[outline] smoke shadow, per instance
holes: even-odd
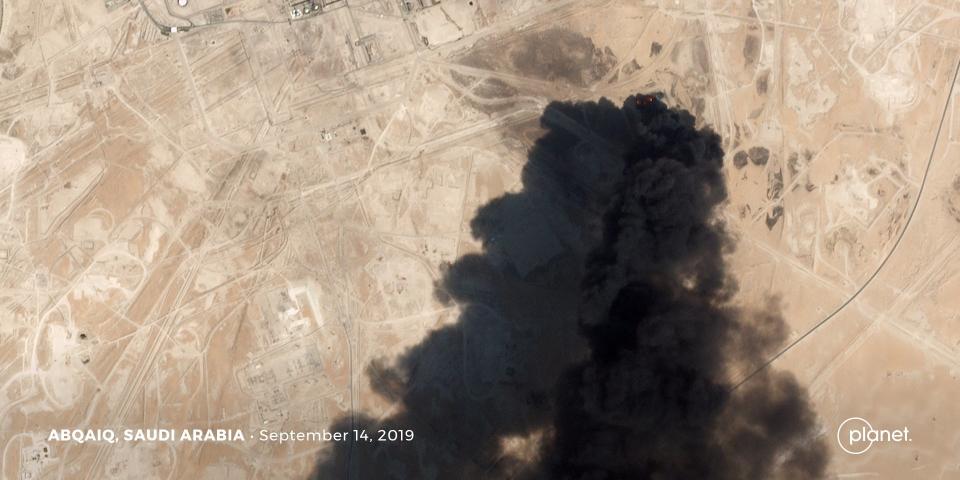
[[[398,358],[373,362],[366,372],[375,393],[398,403],[397,412],[379,420],[360,415],[340,419],[330,430],[397,428],[414,430],[415,441],[386,443],[343,442],[323,453],[310,479],[650,478],[815,478],[823,476],[827,450],[815,439],[816,421],[803,390],[789,375],[770,371],[732,395],[727,381],[729,370],[756,364],[784,338],[785,330],[775,304],[753,315],[727,305],[736,288],[722,258],[733,246],[713,210],[726,199],[719,137],[708,129],[696,129],[692,115],[645,96],[628,98],[621,107],[608,101],[549,104],[539,119],[544,132],[530,150],[522,174],[522,190],[490,200],[471,222],[472,235],[483,243],[482,253],[465,255],[449,266],[435,290],[438,298],[462,311],[456,323],[437,329]]]

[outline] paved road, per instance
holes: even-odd
[[[797,338],[733,386],[731,391],[736,390],[770,365],[833,318],[853,302],[871,283],[879,274],[898,248],[902,241],[918,208],[928,177],[929,172],[935,155],[945,119],[950,107],[955,85],[960,74],[960,61],[959,59],[949,87],[941,117],[933,142],[930,153],[917,193],[917,197],[901,230],[893,246],[875,270],[857,290],[844,302],[820,321]]]

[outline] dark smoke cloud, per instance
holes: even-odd
[[[319,461],[311,478],[419,478],[750,479],[823,477],[826,460],[825,446],[816,439],[816,420],[802,388],[788,374],[766,371],[731,394],[728,374],[756,365],[783,339],[785,331],[775,303],[760,313],[747,314],[727,305],[736,288],[726,271],[723,256],[732,246],[714,211],[726,199],[719,137],[708,130],[698,130],[688,112],[666,108],[661,102],[638,108],[632,96],[620,108],[608,101],[550,104],[540,119],[545,132],[531,150],[522,175],[523,191],[491,200],[471,223],[474,236],[483,241],[484,254],[464,256],[451,266],[437,288],[439,298],[459,305],[463,313],[456,323],[437,330],[399,358],[375,362],[366,372],[376,393],[397,402],[396,413],[385,419],[344,418],[333,429],[412,428],[418,439],[410,444],[339,444]]]
[[[627,154],[622,182],[605,218],[603,243],[591,256],[586,269],[580,315],[581,328],[589,343],[590,358],[569,370],[558,385],[559,398],[552,440],[545,447],[544,457],[551,478],[618,479],[622,478],[721,479],[814,478],[823,477],[827,454],[823,444],[812,440],[816,432],[815,418],[798,383],[787,373],[768,373],[732,394],[728,380],[731,370],[759,364],[784,337],[783,322],[773,309],[751,317],[726,305],[736,287],[725,269],[723,255],[731,245],[714,211],[725,200],[720,139],[714,132],[696,129],[692,116],[655,104],[643,109],[632,148]]]

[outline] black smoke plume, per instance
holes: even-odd
[[[437,288],[438,298],[458,304],[463,313],[455,324],[438,329],[398,359],[374,363],[367,372],[376,393],[397,402],[396,413],[386,418],[343,418],[333,429],[403,428],[416,430],[416,441],[404,444],[338,444],[318,462],[311,478],[554,479],[725,479],[816,478],[824,476],[827,450],[816,438],[816,419],[799,384],[788,374],[766,371],[731,393],[730,374],[755,366],[784,339],[785,329],[774,302],[762,312],[747,314],[728,304],[736,289],[722,258],[733,247],[715,212],[726,198],[719,136],[707,129],[696,129],[692,115],[646,97],[629,97],[620,109],[609,101],[550,104],[543,113],[540,125],[545,131],[531,150],[522,174],[523,191],[493,199],[471,222],[474,236],[484,242],[483,254],[464,256],[452,265]]]
[[[552,478],[614,479],[638,478],[665,479],[716,479],[819,478],[824,472],[826,461],[824,444],[814,441],[816,421],[797,382],[785,373],[766,373],[741,391],[731,392],[730,373],[759,364],[784,337],[784,326],[775,309],[752,317],[727,305],[736,288],[725,267],[724,254],[731,244],[714,211],[726,198],[719,136],[708,130],[696,130],[692,116],[655,103],[640,109],[618,189],[604,220],[604,239],[587,261],[580,307],[580,327],[589,344],[590,358],[566,372],[559,383],[556,419],[543,457]]]

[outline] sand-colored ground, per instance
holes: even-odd
[[[828,472],[837,478],[960,478],[960,415],[954,401],[960,388],[960,185],[958,101],[952,95],[960,55],[960,10],[949,1],[797,2],[495,0],[424,2],[316,0],[317,11],[283,0],[191,0],[185,8],[170,0],[2,0],[0,50],[0,478],[304,478],[329,444],[258,442],[256,430],[322,430],[352,412],[382,418],[398,406],[371,386],[370,362],[396,357],[437,328],[457,320],[457,307],[437,297],[434,288],[449,263],[481,248],[469,224],[487,201],[518,189],[526,153],[541,131],[535,123],[550,100],[621,100],[638,91],[663,91],[669,104],[687,109],[723,136],[730,198],[722,214],[738,244],[729,261],[741,287],[736,302],[750,308],[779,296],[791,346],[771,367],[794,372],[810,395],[832,453]],[[248,431],[246,442],[102,443],[47,442],[51,428],[222,428]],[[834,439],[842,421],[863,416],[876,428],[910,428],[911,443],[878,443],[862,456],[845,453]],[[535,270],[565,247],[558,238],[506,254],[521,275]],[[465,368],[471,392],[481,395],[505,373]],[[550,231],[550,223],[532,205],[528,229]],[[583,134],[583,125],[568,119],[572,135]]]

